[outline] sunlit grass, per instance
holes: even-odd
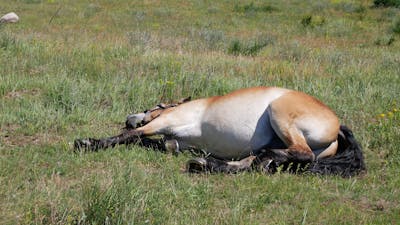
[[[397,8],[372,8],[373,1],[234,1],[219,1],[210,3],[199,1],[66,1],[22,0],[18,1],[0,1],[0,12],[15,11],[21,18],[20,23],[1,25],[0,33],[0,224],[124,224],[128,223],[173,224],[395,224],[399,219],[399,116],[400,71],[399,36],[395,31],[400,12]],[[73,153],[71,143],[76,138],[81,137],[114,135],[119,132],[127,114],[143,110],[156,104],[191,96],[195,98],[224,94],[235,89],[259,85],[286,87],[303,91],[319,98],[337,112],[342,122],[351,128],[364,149],[368,171],[364,176],[347,179],[335,177],[301,176],[282,173],[270,176],[260,173],[190,175],[184,172],[185,162],[192,156],[183,154],[176,157],[133,146],[123,146],[93,154]]]

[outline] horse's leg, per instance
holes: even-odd
[[[113,147],[120,144],[137,144],[141,146],[153,148],[163,150],[165,145],[161,139],[153,139],[142,137],[141,132],[136,130],[126,130],[119,135],[98,139],[93,138],[81,139],[76,139],[74,142],[74,149],[83,149],[92,151],[96,151],[100,149],[104,149],[106,148]]]
[[[243,159],[239,161],[230,161],[217,159],[212,157],[202,158],[196,158],[192,159],[187,162],[187,171],[192,172],[203,172],[207,171],[211,172],[215,172],[234,173],[242,171],[250,170],[252,167],[253,162],[256,158],[256,156],[247,156],[249,157]]]
[[[273,126],[275,131],[282,141],[286,144],[287,148],[285,149],[269,149],[269,153],[267,150],[266,154],[271,153],[273,159],[279,161],[283,161],[281,162],[287,161],[303,163],[308,163],[314,161],[315,157],[313,152],[307,143],[305,138],[301,132],[296,128],[289,128],[278,126]]]
[[[281,115],[271,114],[271,118],[270,122],[272,127],[277,135],[283,141],[287,147],[286,149],[271,149],[265,153],[268,155],[269,153],[273,159],[279,163],[283,163],[288,161],[292,162],[305,163],[309,163],[315,160],[315,156],[313,152],[307,142],[302,132],[297,128],[295,123],[286,115]]]
[[[302,161],[294,157],[288,156],[287,151],[289,149],[265,149],[257,155],[257,159],[255,163],[257,170],[272,174],[273,173],[277,172],[279,167],[283,171],[299,172],[299,171],[304,169],[312,161]]]
[[[303,134],[303,132],[294,125],[291,125],[281,120],[271,120],[271,124],[274,130],[278,136],[285,144],[288,148],[280,149],[268,149],[262,153],[262,157],[267,159],[271,159],[273,163],[272,165],[264,168],[266,170],[276,171],[277,167],[281,166],[282,170],[287,170],[292,172],[296,172],[303,171],[311,163],[316,159],[316,157],[310,146],[307,143],[307,141]],[[331,142],[321,142],[317,144],[325,147],[320,147],[316,153],[319,154],[317,158],[321,158],[326,157],[335,153],[338,145],[338,142],[335,140]]]
[[[283,171],[288,169],[291,171],[296,172],[304,167],[304,165],[300,163],[300,164],[293,161],[289,163],[287,157],[282,157],[281,150],[263,150],[259,155],[255,156],[250,156],[239,161],[232,161],[217,159],[212,157],[202,158],[196,158],[192,159],[187,162],[187,171],[192,173],[209,172],[213,172],[234,173],[242,171],[248,171],[252,169],[264,172],[270,174],[277,172],[279,166],[284,165]]]
[[[290,162],[301,164],[306,164],[314,161],[319,154],[319,158],[327,157],[336,153],[337,145],[337,138],[339,131],[339,121],[336,115],[328,108],[316,99],[301,93],[292,92],[272,101],[268,108],[268,113],[270,117],[270,124],[277,135],[280,139],[286,145],[286,149],[273,149],[268,152],[275,155],[274,160],[278,160],[283,163]]]

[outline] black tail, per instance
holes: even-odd
[[[338,138],[339,146],[336,155],[331,157],[318,160],[309,165],[308,170],[309,172],[326,175],[339,175],[343,177],[348,177],[356,175],[366,170],[364,159],[361,146],[355,139],[352,132],[347,126],[341,125],[340,128],[340,132]]]

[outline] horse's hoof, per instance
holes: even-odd
[[[269,160],[266,160],[260,163],[259,168],[261,171],[269,174],[273,174],[277,172],[277,166],[275,161],[271,159],[267,159]]]
[[[74,149],[77,150],[86,150],[95,151],[96,149],[96,144],[95,144],[97,140],[90,138],[86,139],[76,139],[74,142]]]
[[[207,168],[207,163],[206,159],[202,158],[196,158],[189,160],[187,163],[187,171],[191,173],[196,173],[205,172]]]
[[[175,155],[179,154],[180,152],[179,145],[178,141],[174,139],[169,139],[171,140],[166,140],[164,144],[165,146],[166,152],[171,153]]]
[[[134,129],[140,126],[141,122],[142,123],[145,116],[145,114],[144,113],[141,113],[137,114],[132,114],[128,115],[125,124],[127,129]]]

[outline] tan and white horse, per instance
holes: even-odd
[[[117,136],[100,139],[83,139],[75,141],[75,148],[85,148],[93,150],[110,147],[117,144],[138,143],[147,143],[139,141],[154,135],[164,135],[168,146],[173,145],[175,149],[185,149],[190,148],[203,149],[210,154],[213,158],[190,160],[189,167],[197,168],[206,168],[210,170],[235,171],[249,168],[256,159],[268,162],[263,164],[269,166],[272,161],[278,165],[286,162],[305,164],[311,164],[315,170],[319,165],[315,162],[322,162],[324,168],[318,168],[316,172],[351,175],[365,169],[361,149],[354,139],[350,130],[340,126],[339,119],[331,109],[315,98],[304,93],[292,90],[274,87],[254,87],[235,91],[223,96],[217,96],[190,101],[187,99],[173,105],[160,105],[153,109],[141,113],[128,116],[127,123],[127,130]],[[349,165],[342,165],[333,172],[329,172],[329,165],[323,163],[325,159],[333,159],[341,156],[337,155],[338,150],[342,153],[346,151],[353,151],[351,162],[346,161]],[[356,166],[354,160],[358,161]]]

